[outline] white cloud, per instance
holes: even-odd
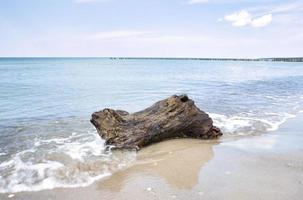
[[[269,5],[261,7],[256,7],[251,9],[251,10],[262,11],[262,10],[266,12],[275,13],[288,13],[292,12],[292,13],[296,12],[300,12],[303,11],[303,2],[301,1],[290,1],[290,2],[282,4],[274,5]]]
[[[249,14],[246,10],[241,10],[241,11],[233,13],[229,15],[227,15],[223,18],[227,21],[232,22],[232,25],[235,26],[245,26],[249,24],[250,24],[251,20],[252,16],[251,18],[250,12]]]
[[[266,26],[271,23],[272,19],[272,15],[271,14],[267,14],[267,15],[262,16],[258,18],[253,19],[251,22],[251,26],[256,27],[262,27]]]
[[[124,30],[119,30],[115,31],[110,31],[100,32],[92,34],[86,36],[85,39],[92,40],[110,39],[128,38],[133,37],[138,37],[146,34],[150,32],[146,31],[142,31]]]
[[[291,1],[281,4],[268,4],[261,6],[252,7],[241,10],[225,16],[224,20],[231,22],[233,26],[246,26],[248,25],[254,27],[264,27],[270,24],[273,20],[273,15],[275,23],[283,24],[287,26],[290,24],[300,25],[302,24],[303,10],[303,1]],[[217,21],[222,21],[220,17]]]
[[[51,32],[44,34],[39,37],[33,37],[28,40],[16,41],[4,43],[7,48],[0,48],[0,55],[5,56],[100,56],[104,56],[157,57],[254,57],[299,56],[303,49],[302,43],[303,41],[302,29],[299,25],[295,27],[283,28],[275,27],[275,29],[265,29],[260,35],[253,32],[247,32],[243,33],[240,31],[229,35],[227,31],[220,32],[216,31],[210,32],[181,32],[175,31],[169,32],[158,30],[149,30],[131,29],[113,30],[94,32],[63,32],[59,35]]]
[[[202,4],[207,3],[210,1],[208,0],[191,0],[187,3],[192,4]]]
[[[221,38],[221,36],[212,35],[201,33],[175,33],[144,30],[114,30],[112,31],[104,31],[93,33],[71,33],[54,37],[52,33],[49,37],[45,35],[39,39],[35,38],[32,46],[36,47],[36,50],[31,51],[38,55],[57,55],[66,56],[70,55],[75,56],[126,56],[135,57],[140,56],[145,57],[149,56],[156,57],[218,57],[221,55],[225,57],[235,57],[229,49],[238,49],[237,46],[254,45],[260,46],[260,42],[258,40],[251,38],[242,38],[238,37],[234,38]],[[238,55],[240,58],[244,54]]]
[[[272,21],[272,14],[269,14],[263,15],[259,17],[254,17],[246,10],[241,10],[241,11],[230,14],[225,16],[224,19],[225,20],[231,22],[233,26],[239,27],[244,26],[249,26],[247,25],[254,27],[263,27],[269,25]]]

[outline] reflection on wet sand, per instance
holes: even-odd
[[[116,173],[107,179],[98,183],[98,187],[101,189],[107,189],[113,191],[120,191],[122,187],[126,185],[135,177],[145,176],[145,178],[150,177],[155,177],[162,178],[172,187],[179,189],[184,189],[189,190],[199,183],[199,173],[201,169],[207,162],[211,160],[214,155],[212,148],[215,143],[213,142],[190,139],[178,139],[166,141],[152,145],[140,151],[138,154],[136,162],[130,167],[125,170]]]

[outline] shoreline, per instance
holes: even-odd
[[[303,119],[303,113],[282,124],[278,130],[257,136],[253,136],[232,140],[224,140],[219,142],[188,139],[169,140],[149,146],[138,152],[137,159],[130,167],[115,173],[109,177],[96,182],[89,186],[76,188],[60,188],[35,192],[21,192],[9,197],[9,193],[0,195],[0,199],[18,199],[22,200],[31,199],[35,200],[42,199],[89,199],[171,199],[243,199],[301,199],[303,192],[303,149],[302,145],[303,139],[303,127],[301,123]]]

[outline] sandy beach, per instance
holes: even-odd
[[[256,1],[252,0],[179,0],[171,1],[151,0],[129,1],[107,0],[4,0],[0,1],[0,200],[256,200],[303,200],[303,15],[303,0]]]
[[[24,192],[12,194],[0,194],[1,199],[16,199],[25,200],[32,199],[36,200],[41,199],[115,199],[229,199],[233,200],[242,199],[288,199],[297,200],[302,199],[303,191],[303,149],[302,145],[303,140],[302,115],[285,122],[278,131],[258,136],[252,136],[234,140],[222,138],[220,142],[205,141],[190,139],[179,139],[162,142],[148,147],[140,151],[137,156],[137,160],[131,166],[87,187],[58,189],[35,192]]]

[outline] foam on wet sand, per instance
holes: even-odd
[[[303,139],[302,114],[296,118],[291,119],[281,126],[278,131],[262,135],[229,141],[224,140],[220,143],[188,139],[176,140],[170,140],[150,146],[140,151],[133,165],[87,187],[77,188],[62,188],[37,192],[24,192],[12,194],[0,194],[0,199],[88,199],[135,199],[202,199],[246,199],[301,199],[303,192],[303,149],[302,145]]]

